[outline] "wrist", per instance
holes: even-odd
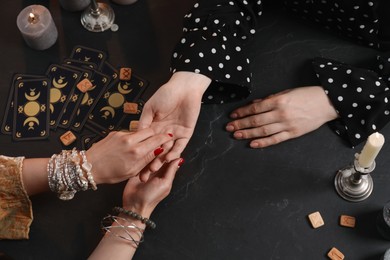
[[[174,73],[171,78],[170,81],[174,81],[177,85],[178,84],[186,86],[186,91],[190,90],[191,95],[195,94],[201,98],[207,89],[210,84],[212,80],[206,76],[198,73],[184,71],[180,71]]]

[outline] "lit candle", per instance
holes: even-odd
[[[90,0],[59,0],[61,7],[68,11],[81,11],[87,8],[90,4]]]
[[[385,140],[383,135],[377,132],[372,134],[371,134],[368,138],[366,143],[363,148],[359,156],[358,161],[359,165],[362,167],[367,168],[371,166],[382,147],[383,145]]]
[[[56,41],[58,36],[58,32],[49,10],[43,6],[39,5],[30,5],[23,9],[19,14],[17,18],[17,25],[27,45],[34,49],[39,50],[44,50],[52,46]]]

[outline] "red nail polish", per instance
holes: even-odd
[[[164,150],[164,149],[160,147],[154,150],[154,155],[157,156],[163,152]]]
[[[180,158],[178,165],[178,167],[181,167],[184,163],[185,160],[182,158]]]
[[[169,136],[172,137],[173,137],[173,134],[172,133],[168,133]]]

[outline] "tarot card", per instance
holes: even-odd
[[[145,80],[143,80],[136,76],[133,76],[130,81],[116,81],[116,83],[111,85],[98,102],[96,106],[89,116],[88,123],[97,133],[106,133],[116,129],[127,116],[124,112],[124,104],[127,102],[139,103],[137,100],[143,92],[148,84]],[[135,116],[130,117],[139,117],[142,105],[141,103]]]
[[[17,80],[15,85],[14,112],[14,120],[12,130],[13,139],[17,141],[26,140],[36,140],[48,138],[50,129],[49,125],[50,113],[49,108],[50,78],[45,79],[35,79]]]
[[[86,134],[81,137],[81,141],[80,145],[82,150],[87,150],[95,143],[99,141],[105,137],[95,134]]]
[[[13,120],[14,110],[14,103],[15,85],[17,80],[28,79],[46,79],[46,77],[41,75],[35,75],[19,74],[15,74],[12,80],[11,87],[10,85],[10,90],[7,102],[6,109],[2,123],[1,127],[1,131],[3,134],[7,134],[11,135],[12,133]]]
[[[97,69],[97,65],[95,63],[78,60],[70,59],[66,59],[63,61],[63,65],[66,66],[70,66],[82,68],[93,69]]]
[[[111,77],[111,81],[114,81],[118,79],[118,70],[108,62],[106,61],[105,61],[102,66],[100,71],[104,74],[109,76]]]
[[[85,62],[92,63],[96,64],[97,68],[100,69],[107,57],[106,53],[100,50],[90,48],[82,46],[78,45],[80,46],[75,46],[75,47],[72,52],[70,58],[74,60],[77,60]]]
[[[79,105],[80,105],[84,95],[84,93],[81,89],[77,87],[82,81],[87,79],[90,80],[94,71],[83,68],[78,68],[71,66],[69,67],[80,72],[81,76],[79,82],[76,83],[76,87],[73,92],[61,118],[58,119],[58,127],[67,129],[71,127],[71,124],[77,113]]]
[[[80,131],[84,125],[87,120],[89,115],[92,111],[98,102],[100,98],[106,90],[108,85],[108,77],[105,75],[97,71],[93,71],[90,81],[92,83],[92,87],[86,92],[85,92],[72,123],[72,129],[76,131]]]
[[[50,94],[50,127],[55,130],[58,125],[58,121],[62,116],[65,112],[67,106],[72,96],[75,89],[77,83],[80,79],[82,75],[79,71],[71,69],[71,68],[56,64],[51,64],[46,73],[49,78],[51,83]]]

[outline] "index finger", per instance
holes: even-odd
[[[249,115],[257,114],[269,111],[273,109],[275,105],[273,101],[269,99],[264,99],[262,100],[256,100],[256,102],[250,104],[239,108],[234,110],[230,115],[233,118],[240,118],[245,117]]]

